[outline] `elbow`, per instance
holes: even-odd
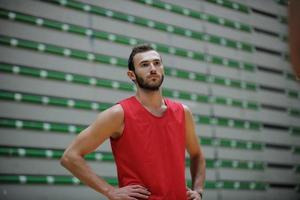
[[[190,155],[190,158],[192,162],[199,163],[203,165],[206,165],[206,162],[204,154],[200,151],[200,152],[197,153],[193,155]]]
[[[191,154],[190,155],[191,158],[197,160],[201,160],[201,161],[205,160],[204,153],[203,154],[202,150],[195,152]]]
[[[60,159],[60,165],[64,167],[66,167],[67,163],[69,162],[69,158],[64,154],[63,155]]]
[[[205,169],[206,166],[206,162],[205,157],[202,151],[201,154],[199,156],[200,163],[204,166]]]
[[[75,157],[76,156],[72,156],[72,154],[67,152],[66,151],[60,159],[60,163],[63,167],[68,168],[68,166],[72,165],[73,161],[74,163]]]

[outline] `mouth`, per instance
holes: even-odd
[[[160,78],[160,76],[156,75],[151,75],[147,77],[150,79],[156,79]]]

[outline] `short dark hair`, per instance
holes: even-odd
[[[144,44],[140,44],[136,46],[134,46],[128,60],[128,69],[134,71],[135,71],[133,59],[136,54],[149,51],[154,50],[156,50],[150,46],[150,45],[146,43]]]

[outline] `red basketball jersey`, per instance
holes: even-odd
[[[124,111],[124,128],[122,136],[116,139],[111,139],[111,144],[117,168],[118,175],[119,187],[137,184],[144,186],[151,192],[150,200],[186,200],[185,167],[185,119],[184,110],[182,104],[166,99],[165,100],[167,108],[162,117],[155,116],[142,106],[142,105],[134,96],[119,102]]]

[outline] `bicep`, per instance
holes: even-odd
[[[186,139],[186,148],[190,156],[195,155],[200,153],[200,148],[199,139],[196,133],[194,120],[193,117],[192,113],[187,106],[184,106],[185,116],[185,121]]]
[[[80,155],[84,155],[89,153],[93,151],[107,139],[119,130],[123,123],[124,115],[123,110],[120,105],[116,105],[99,114],[94,122],[81,132],[75,139],[66,150]]]

